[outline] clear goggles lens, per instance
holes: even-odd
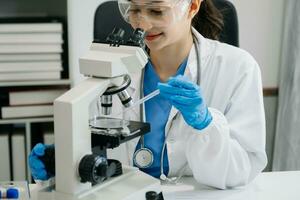
[[[189,5],[190,0],[134,0],[128,1],[130,0],[118,0],[119,9],[123,17],[128,23],[138,25],[142,22],[150,23],[154,26],[167,26],[179,20],[183,17],[186,12]]]

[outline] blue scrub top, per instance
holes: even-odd
[[[161,153],[165,139],[165,127],[168,120],[169,114],[172,106],[166,99],[159,95],[145,102],[145,110],[146,122],[150,123],[151,127],[151,132],[147,133],[144,137],[144,147],[149,149],[153,152],[154,160],[151,166],[140,170],[154,177],[159,178],[161,174],[160,170],[161,166]],[[149,94],[157,89],[157,85],[161,82],[159,77],[156,72],[150,60],[145,67],[144,82],[144,86],[143,91],[145,96]],[[167,148],[165,148],[164,155],[164,159],[163,164],[164,174],[168,174],[169,170],[169,166],[167,152]],[[187,64],[187,57],[179,67],[176,75],[183,75]],[[140,141],[135,149],[137,150],[141,148]]]

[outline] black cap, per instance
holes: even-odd
[[[154,191],[150,191],[146,192],[146,193],[145,197],[146,195],[146,200],[156,200],[157,198],[157,193]]]

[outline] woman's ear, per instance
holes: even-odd
[[[191,3],[189,9],[188,17],[192,19],[198,12],[200,8],[201,4],[203,0],[191,0]]]

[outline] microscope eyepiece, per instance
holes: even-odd
[[[144,45],[145,31],[142,29],[139,28],[135,29],[133,33],[127,42],[128,45],[133,46],[138,46],[144,48],[145,44]]]
[[[124,42],[123,38],[124,38],[125,31],[123,29],[119,28],[114,28],[111,34],[110,33],[106,39],[106,42],[110,44],[112,46],[119,46],[123,44]]]

